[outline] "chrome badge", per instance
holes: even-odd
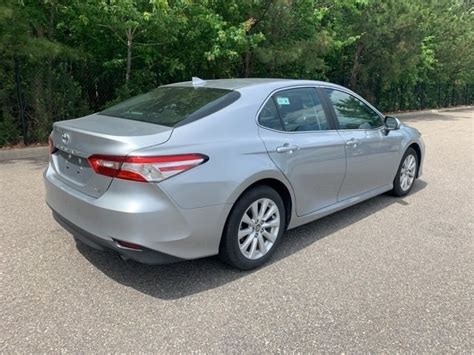
[[[68,133],[64,133],[61,135],[61,139],[63,143],[67,145],[70,141],[70,135]]]

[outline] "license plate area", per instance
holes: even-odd
[[[71,180],[80,185],[86,184],[91,177],[93,173],[87,159],[61,150],[59,150],[56,154],[57,167],[61,175]]]

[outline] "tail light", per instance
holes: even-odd
[[[49,154],[54,154],[57,150],[58,152],[58,148],[55,147],[52,137],[52,134],[50,134],[50,136],[48,138],[48,142]]]
[[[183,154],[181,155],[153,156],[153,157],[127,156],[129,157],[119,156],[97,155],[89,157],[89,164],[96,173],[116,178],[144,182],[158,182],[202,164],[208,160],[207,156],[200,154]]]

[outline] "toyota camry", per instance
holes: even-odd
[[[401,197],[408,194],[422,172],[424,145],[419,132],[390,116],[385,116],[360,96],[344,87],[326,82],[277,79],[255,79],[203,80],[193,77],[193,81],[166,85],[89,116],[54,123],[50,139],[50,162],[44,174],[47,202],[56,220],[77,239],[97,249],[111,249],[123,258],[150,264],[160,264],[217,255],[226,262],[240,269],[252,269],[266,262],[278,248],[285,231],[315,220],[385,192]]]

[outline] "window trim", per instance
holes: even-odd
[[[316,133],[333,132],[337,131],[337,124],[334,120],[333,114],[330,109],[327,105],[326,98],[327,95],[322,96],[318,89],[322,87],[325,88],[325,86],[306,84],[308,85],[296,85],[284,87],[279,88],[272,91],[263,101],[258,110],[256,114],[255,120],[258,127],[268,130],[280,133],[289,134],[299,134]],[[313,88],[317,97],[321,102],[322,107],[329,125],[331,129],[323,130],[299,131],[294,131],[278,130],[263,126],[259,121],[259,116],[262,110],[269,100],[274,100],[273,97],[277,92],[284,91],[294,89],[298,89],[300,88]],[[277,106],[277,112],[281,122],[283,129],[284,127],[283,121],[282,119]],[[277,104],[274,102],[275,106]]]
[[[364,99],[358,95],[348,90],[343,90],[339,88],[329,87],[322,87],[322,91],[321,95],[323,95],[328,104],[332,114],[338,131],[374,131],[381,130],[385,128],[384,123],[384,115],[379,112],[376,108]],[[341,92],[353,97],[363,103],[379,117],[381,125],[377,127],[365,128],[358,128],[344,129],[340,128],[339,120],[337,114],[336,110],[330,98],[325,89],[327,89]]]

